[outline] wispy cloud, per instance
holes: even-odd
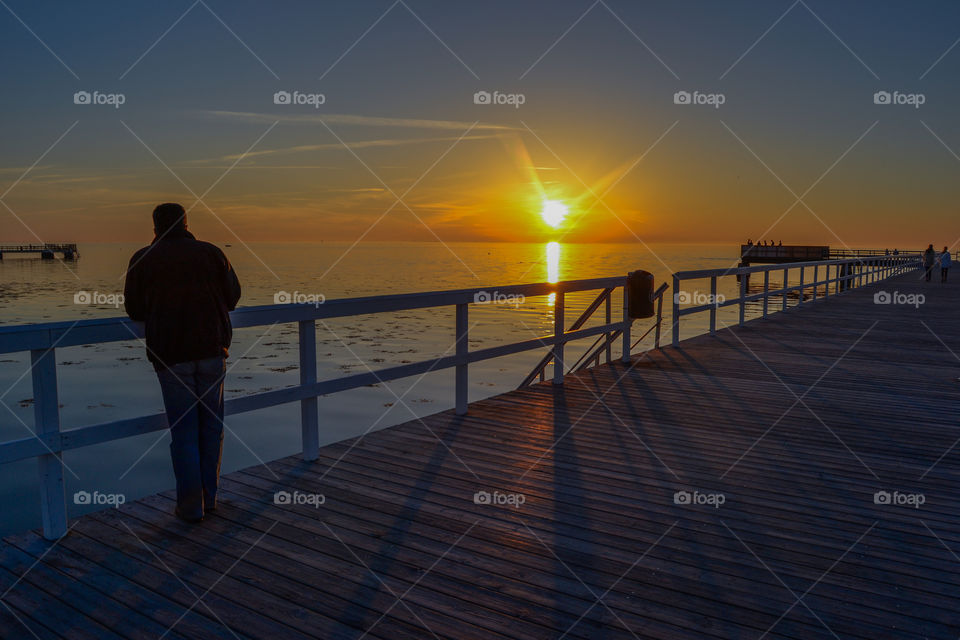
[[[380,117],[345,114],[271,114],[217,110],[201,111],[203,115],[249,122],[264,123],[272,123],[277,121],[291,123],[316,124],[320,123],[380,127],[452,130],[462,131],[472,128],[476,130],[503,131],[521,131],[521,128],[489,123],[476,123],[458,121]]]
[[[233,154],[205,160],[197,160],[196,163],[234,161],[239,159],[248,160],[270,156],[318,151],[343,151],[347,149],[359,149],[375,147],[391,147],[438,142],[448,142],[458,140],[479,140],[496,138],[496,135],[478,135],[465,137],[455,136],[404,138],[395,138],[355,141],[351,141],[306,145],[300,145],[271,149],[267,149],[240,154]]]

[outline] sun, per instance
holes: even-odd
[[[544,200],[544,204],[541,213],[542,218],[545,223],[555,228],[559,227],[569,213],[568,207],[560,201],[554,200]]]

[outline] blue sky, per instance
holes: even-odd
[[[620,1],[406,2],[32,2],[7,0],[0,11],[6,99],[0,105],[0,183],[2,231],[13,239],[137,240],[148,234],[151,203],[174,199],[195,206],[190,223],[210,238],[259,240],[371,239],[540,240],[557,234],[536,219],[543,193],[569,203],[577,225],[561,230],[567,240],[723,241],[761,235],[803,242],[865,244],[951,242],[960,232],[955,226],[960,140],[957,122],[960,9],[956,2],[632,2]],[[922,107],[874,104],[878,90],[923,95]],[[73,104],[77,91],[124,94],[123,106]],[[276,91],[324,94],[322,106],[273,104]],[[523,94],[523,106],[474,104],[476,91]],[[674,104],[677,91],[724,95],[721,107]]]

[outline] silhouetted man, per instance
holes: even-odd
[[[131,319],[145,322],[147,356],[157,372],[172,439],[170,448],[177,488],[176,516],[189,522],[199,522],[206,512],[215,511],[222,450],[225,362],[232,337],[232,328],[228,313],[235,308],[241,294],[238,278],[223,252],[215,245],[197,240],[187,229],[185,211],[180,204],[168,203],[157,206],[153,212],[155,238],[150,245],[137,251],[130,260],[125,285],[125,308]]]
[[[936,259],[936,254],[932,244],[932,242],[924,252],[923,255],[925,271],[925,279],[927,282],[931,281],[932,272]]]

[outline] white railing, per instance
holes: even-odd
[[[567,372],[570,373],[583,370],[591,366],[599,366],[602,358],[609,364],[612,359],[612,348],[620,337],[620,330],[599,335],[575,363],[569,366]],[[606,322],[611,323],[611,313],[613,288],[605,288],[599,295],[570,326],[571,331],[578,329],[588,322],[601,305],[604,306]],[[655,321],[631,346],[631,351],[651,333],[655,331],[653,348],[659,350],[662,319],[663,294],[670,287],[665,283],[658,289],[650,293],[650,300],[656,304]],[[545,380],[545,371],[554,360],[552,352],[548,352],[538,363],[518,387],[518,389]]]
[[[797,306],[805,303],[805,292],[812,291],[812,301],[830,296],[832,287],[834,296],[848,289],[860,287],[923,267],[922,254],[901,254],[849,259],[789,263],[722,269],[684,271],[673,274],[674,298],[672,320],[672,343],[675,347],[680,341],[680,321],[684,316],[709,311],[709,333],[716,334],[718,309],[734,305],[739,307],[738,325],[746,323],[746,305],[750,302],[762,301],[762,317],[767,317],[769,310],[769,297],[781,297],[781,311],[788,310],[788,293],[797,292]],[[682,289],[681,281],[710,279],[708,303],[681,308]],[[718,298],[718,278],[735,277],[739,280],[739,296],[728,299]],[[763,281],[762,292],[749,293],[749,276],[762,273]],[[770,290],[770,272],[782,272],[782,287]],[[789,284],[791,272],[798,276],[794,285]],[[805,276],[812,270],[812,280],[806,281]]]
[[[301,402],[301,434],[304,459],[311,460],[318,458],[319,442],[318,396],[454,367],[455,371],[455,413],[466,414],[468,405],[468,364],[545,347],[551,348],[554,384],[563,384],[565,344],[573,340],[617,332],[622,339],[622,360],[629,360],[631,344],[628,289],[625,276],[558,282],[333,300],[320,304],[288,304],[239,308],[230,314],[234,329],[296,322],[299,326],[299,360],[300,382],[297,386],[232,398],[224,402],[227,416],[297,401]],[[165,429],[168,425],[164,412],[70,429],[62,429],[59,408],[56,361],[56,348],[141,339],[144,325],[119,317],[113,318],[0,327],[0,354],[30,351],[35,425],[32,436],[0,443],[0,464],[37,457],[39,464],[43,532],[48,539],[60,538],[68,529],[61,453],[70,450]],[[316,321],[360,315],[442,307],[455,306],[455,354],[322,381],[317,381]],[[554,332],[544,337],[469,351],[468,306],[488,300],[490,290],[501,296],[541,296],[554,294]],[[564,329],[564,297],[566,293],[619,288],[623,290],[622,320],[612,322],[608,313],[605,324],[568,331]]]

